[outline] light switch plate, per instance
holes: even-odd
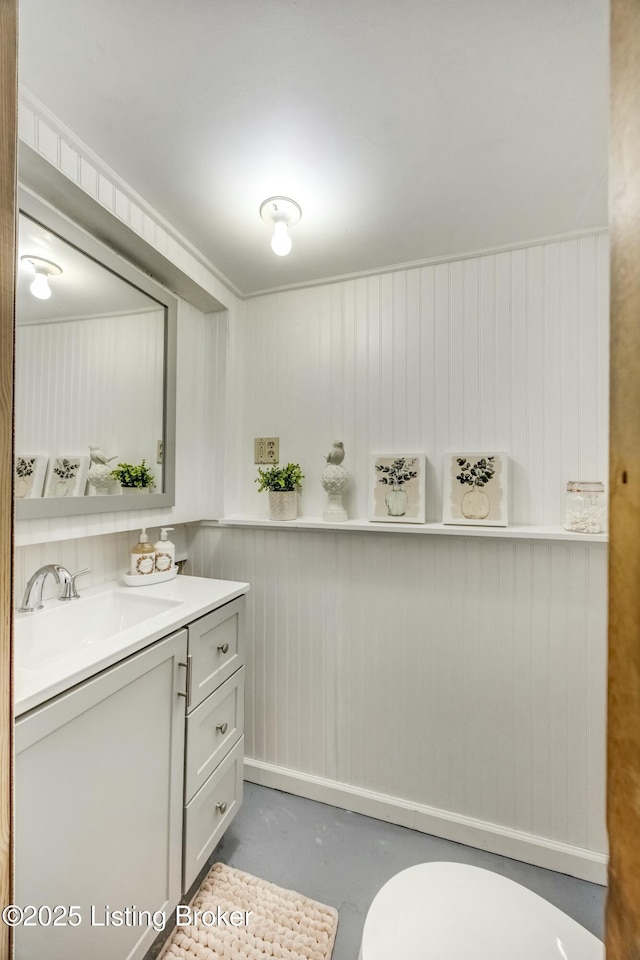
[[[255,438],[254,445],[254,462],[257,464],[275,464],[279,462],[279,437],[268,437],[266,438]]]
[[[162,465],[164,454],[164,445],[163,440],[157,440],[157,463]]]

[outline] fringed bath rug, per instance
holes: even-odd
[[[217,862],[208,873],[192,903],[178,907],[176,919],[178,924],[162,954],[162,960],[277,960],[330,960],[333,949],[338,921],[336,909]]]

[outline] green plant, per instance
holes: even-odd
[[[457,458],[457,462],[461,472],[455,477],[462,485],[467,484],[473,487],[483,488],[495,475],[494,455],[486,458],[482,458],[472,465],[469,461],[464,458]]]
[[[259,484],[259,491],[267,490],[274,492],[291,492],[301,486],[301,482],[304,478],[299,464],[288,463],[285,467],[274,466],[264,470],[259,468],[258,472],[259,476],[254,481]]]
[[[143,488],[155,486],[154,476],[143,459],[139,465],[133,465],[125,463],[119,463],[116,469],[111,472],[111,476],[120,483],[121,487],[130,487]]]

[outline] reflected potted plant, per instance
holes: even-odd
[[[297,518],[297,494],[304,476],[299,464],[288,463],[285,467],[274,466],[264,470],[260,468],[255,482],[259,484],[259,492],[265,490],[269,491],[269,506],[270,520],[292,520]]]
[[[132,494],[149,493],[155,485],[155,480],[153,475],[143,458],[141,463],[137,465],[133,465],[126,463],[119,463],[117,467],[111,471],[111,476],[119,483],[123,494]]]

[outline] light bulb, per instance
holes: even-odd
[[[35,277],[30,286],[30,291],[36,298],[45,300],[51,297],[51,290],[49,286],[47,276],[44,272],[36,271]]]
[[[271,247],[274,253],[279,256],[286,256],[291,250],[292,246],[292,242],[287,229],[287,223],[283,220],[277,220],[274,226],[274,233],[271,242]]]

